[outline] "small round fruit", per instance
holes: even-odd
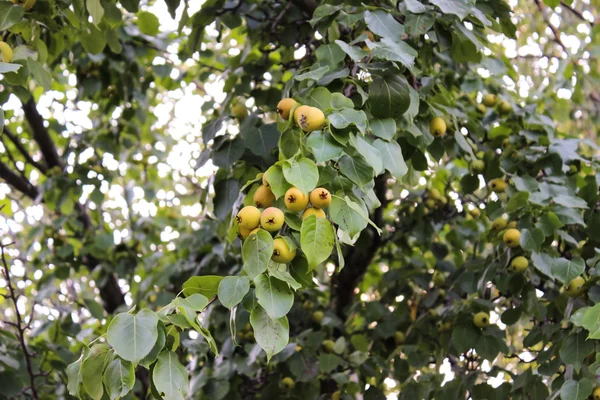
[[[0,41],[0,54],[2,55],[4,63],[9,63],[12,61],[13,55],[13,51],[9,44],[3,41]]]
[[[251,229],[257,228],[260,222],[261,214],[259,209],[253,206],[247,206],[242,208],[238,214],[237,213],[238,226],[242,228]]]
[[[272,256],[272,260],[279,263],[285,264],[291,262],[294,258],[296,254],[296,249],[290,250],[290,249],[285,239],[281,238],[274,238],[274,248]]]
[[[487,107],[493,107],[496,105],[497,101],[497,96],[494,94],[485,94],[487,95],[483,96],[482,103]]]
[[[593,400],[600,400],[600,386],[599,386],[595,388],[594,389],[592,393],[592,396]]]
[[[291,110],[297,103],[294,99],[290,98],[285,98],[278,103],[277,108],[277,112],[282,119],[285,120],[289,120]]]
[[[478,159],[482,160],[485,156],[485,152],[483,151],[478,151],[476,154],[477,159]]]
[[[296,188],[291,188],[286,191],[284,198],[284,201],[286,208],[293,212],[297,212],[301,211],[307,207],[309,199],[303,192]]]
[[[482,104],[478,104],[476,107],[477,111],[482,114],[485,114],[487,112],[487,108],[486,106]]]
[[[483,172],[485,169],[485,162],[482,160],[476,159],[472,161],[471,160],[470,167],[471,171],[478,173]]]
[[[262,213],[260,217],[260,224],[262,228],[270,232],[275,232],[279,230],[283,226],[284,220],[284,213],[279,209],[274,207],[270,207],[265,209]]]
[[[324,124],[325,120],[325,116],[321,110],[315,107],[305,106],[301,106],[295,109],[294,115],[295,119],[298,126],[305,132],[309,133],[322,128]]]
[[[314,303],[310,300],[306,300],[303,304],[302,306],[304,310],[312,310],[314,307]]]
[[[521,235],[519,230],[515,229],[507,229],[503,236],[503,240],[506,246],[511,247],[509,248],[514,248],[519,246],[520,238]]]
[[[508,101],[504,100],[500,102],[498,109],[501,115],[502,114],[504,115],[509,114],[512,110],[512,106]]]
[[[436,137],[441,137],[445,135],[447,127],[445,122],[443,118],[439,117],[435,117],[430,121],[429,128],[431,134]]]
[[[496,193],[501,193],[505,191],[507,186],[507,185],[506,181],[502,178],[498,178],[494,179],[489,182],[489,186],[492,191]]]
[[[286,377],[282,379],[280,383],[280,387],[284,390],[289,392],[290,391],[294,389],[295,385],[295,384],[294,380],[290,377]]]
[[[312,207],[308,207],[303,213],[302,216],[302,220],[303,220],[312,215],[315,215],[317,219],[322,218],[326,218],[326,214],[325,213],[322,209]]]
[[[507,228],[512,229],[513,229],[517,227],[517,223],[516,221],[512,221],[508,223]]]
[[[430,198],[425,201],[426,206],[430,208],[435,208],[436,204],[436,200]]]
[[[238,226],[238,235],[241,239],[245,239],[251,234],[252,230],[253,229],[250,229]]]
[[[474,208],[470,210],[469,209],[469,214],[474,218],[478,218],[481,214],[481,212],[479,208]]]
[[[499,231],[500,231],[506,228],[507,224],[507,220],[501,217],[499,217],[492,222],[492,229]]]
[[[265,186],[260,186],[256,191],[253,198],[254,202],[258,208],[264,208],[271,207],[275,201],[275,197],[270,188]]]
[[[584,277],[578,276],[569,282],[568,286],[565,290],[565,294],[566,294],[571,297],[576,297],[582,294],[583,294],[584,290],[583,291],[583,286],[585,283]]]
[[[270,187],[270,185],[268,181],[267,180],[267,173],[265,172],[262,176],[262,185],[266,187]]]
[[[260,229],[260,227],[255,227],[257,228],[252,229],[249,234],[248,236],[249,236],[257,234]]]
[[[432,280],[433,284],[437,286],[441,286],[445,283],[446,279],[446,278],[443,272],[436,270],[433,275]]]
[[[400,345],[404,344],[405,340],[405,334],[401,331],[396,331],[394,334],[394,341],[397,346]]]
[[[511,263],[511,269],[516,273],[524,273],[528,268],[528,261],[525,257],[521,256],[517,256],[519,257],[514,258]]]
[[[331,202],[331,194],[327,189],[323,188],[317,188],[310,192],[310,201],[312,206],[320,209],[325,208],[329,206]]]
[[[23,4],[24,9],[27,11],[31,10],[32,9],[36,2],[36,0],[25,0]]]
[[[485,312],[480,312],[474,315],[473,321],[474,325],[479,328],[484,328],[488,326],[490,322],[489,319],[489,314]]]
[[[319,324],[323,321],[324,317],[324,313],[321,311],[315,311],[312,315],[312,319],[315,323]]]
[[[440,200],[441,198],[441,194],[439,190],[435,188],[434,188],[430,190],[428,194],[428,197],[435,200]]]
[[[509,138],[505,138],[507,139],[504,139],[501,145],[502,149],[507,149],[511,144],[511,142]]]
[[[338,390],[334,392],[331,397],[331,400],[340,400],[341,398],[341,392],[342,391]],[[595,398],[594,400],[596,400]]]
[[[333,351],[335,344],[336,343],[332,340],[325,340],[322,342],[322,346],[325,351],[329,353],[330,353]]]
[[[241,102],[238,103],[232,106],[231,110],[231,114],[235,117],[241,120],[248,116],[248,110],[246,106]]]

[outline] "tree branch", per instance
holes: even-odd
[[[32,185],[29,181],[22,177],[16,174],[4,163],[0,161],[0,178],[4,180],[8,184],[18,191],[22,193],[33,200],[34,200],[38,197],[39,193],[36,187]]]
[[[62,169],[62,164],[52,138],[43,123],[43,119],[38,111],[33,96],[22,106],[27,120],[32,129],[34,138],[42,153],[47,166],[50,168],[57,166]]]
[[[17,329],[17,335],[26,363],[27,372],[29,376],[29,381],[30,383],[28,389],[31,390],[32,397],[35,399],[39,399],[35,383],[35,379],[37,375],[33,370],[32,356],[25,342],[24,333],[27,327],[23,327],[23,320],[17,304],[18,297],[13,286],[5,256],[5,248],[10,245],[0,245],[2,265],[3,267],[3,274],[6,281],[9,292],[9,296],[13,304],[17,323],[12,325]]]
[[[582,13],[567,4],[563,1],[560,2],[561,6],[565,8],[575,15],[577,18],[585,22],[590,24],[593,28],[595,24],[595,22],[587,20],[583,15]]]
[[[23,145],[16,136],[5,126],[3,132],[8,138],[15,146],[17,150],[21,153],[25,160],[27,162],[36,168],[41,172],[45,174],[47,172],[47,168],[33,159]]]
[[[540,0],[534,0],[535,3],[542,15],[542,17],[547,25],[551,30],[554,36],[555,40],[556,43],[559,44],[562,49],[568,54],[568,50],[566,46],[562,41],[561,37],[560,36],[560,31],[553,25],[549,21],[544,14],[543,8],[540,2]]]
[[[342,271],[332,277],[333,286],[331,299],[332,305],[337,315],[344,320],[344,315],[347,307],[351,305],[355,287],[366,271],[383,243],[383,239],[373,227],[369,226],[361,235],[356,244],[345,257],[349,262]],[[377,226],[381,227],[383,224],[383,212],[388,202],[386,197],[388,173],[379,176],[375,180],[375,194],[381,203],[380,207],[373,211],[371,218]]]

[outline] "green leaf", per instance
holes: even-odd
[[[587,309],[584,314],[581,320],[582,326],[590,332],[588,338],[593,339],[600,339],[600,303],[598,303],[592,307]]]
[[[269,275],[274,277],[281,281],[285,282],[292,290],[297,290],[302,288],[302,284],[297,281],[287,270],[286,264],[280,264],[271,262],[269,266],[268,271]],[[284,237],[287,242],[291,242],[288,237]],[[296,248],[296,246],[293,247]]]
[[[47,91],[51,89],[52,77],[50,73],[46,71],[40,63],[32,59],[27,59],[27,65],[30,72],[33,76],[37,83]]]
[[[362,188],[371,182],[375,173],[372,168],[362,156],[357,156],[351,157],[345,154],[339,161],[339,167],[341,172],[352,181]]]
[[[552,270],[553,257],[548,254],[543,252],[538,254],[537,252],[533,252],[531,257],[534,267],[547,276],[554,279],[553,275]]]
[[[254,279],[255,289],[255,294],[258,302],[272,319],[276,320],[288,314],[293,304],[293,294],[288,285],[284,282],[271,276],[267,276],[266,274],[261,274]]]
[[[373,144],[375,148],[377,148],[381,154],[384,168],[388,170],[396,179],[399,179],[408,173],[408,168],[404,160],[400,146],[396,141],[388,142],[377,138]]]
[[[455,140],[461,149],[466,153],[472,157],[475,157],[473,153],[473,151],[471,147],[466,140],[464,135],[459,131],[455,131],[454,136]]]
[[[213,153],[212,161],[214,165],[223,168],[228,168],[232,166],[234,162],[240,159],[243,154],[245,150],[244,142],[239,138],[235,138],[237,139],[226,141],[218,150]]]
[[[521,229],[520,244],[522,249],[528,251],[539,252],[543,243],[545,238],[542,230],[537,228],[531,230],[525,229]]]
[[[367,125],[367,117],[364,111],[360,110],[346,109],[342,109],[344,110],[334,112],[329,115],[328,119],[332,126],[339,129],[343,129],[353,124],[358,128],[361,133],[365,134]]]
[[[227,276],[219,283],[218,292],[218,298],[222,305],[229,309],[231,309],[242,301],[244,297],[249,290],[250,286],[250,279],[246,276]]]
[[[86,0],[86,6],[89,13],[92,18],[94,25],[98,26],[100,23],[104,15],[104,9],[101,4],[99,0]]]
[[[214,206],[213,213],[220,219],[225,219],[231,212],[234,205],[237,199],[240,194],[239,181],[232,178],[219,181],[214,185],[215,195],[213,202]]]
[[[313,280],[313,273],[310,269],[306,258],[302,256],[295,257],[290,266],[290,274],[295,280],[301,284],[303,288],[307,289],[315,287],[315,284]]]
[[[189,296],[196,293],[200,294],[204,296],[209,299],[216,295],[218,291],[219,284],[223,278],[222,276],[209,275],[205,276],[197,276],[189,278],[183,285],[183,292],[185,296]]]
[[[21,64],[13,63],[8,63],[0,62],[0,73],[4,74],[5,73],[18,71],[22,66]]]
[[[318,108],[322,110],[326,110],[330,107],[332,95],[328,89],[324,87],[315,87],[310,93],[306,99],[305,103],[310,106]]]
[[[153,370],[152,379],[157,391],[163,395],[165,400],[184,400],[188,393],[190,384],[188,374],[185,368],[179,361],[177,354],[167,351],[163,351],[159,356],[156,364]]]
[[[349,98],[340,93],[335,92],[331,94],[331,99],[330,104],[332,109],[339,110],[349,108],[351,109],[354,108],[354,102]]]
[[[286,180],[304,193],[308,193],[315,188],[318,182],[319,178],[318,168],[314,162],[306,157],[292,160],[283,164],[283,173]]]
[[[330,71],[330,67],[328,66],[324,66],[320,67],[302,74],[297,75],[295,78],[298,81],[307,80],[307,79],[316,81],[322,78],[326,73]]]
[[[166,334],[164,326],[161,324],[159,324],[158,329],[158,337],[156,342],[152,349],[147,356],[142,359],[139,364],[148,369],[154,362],[165,346],[166,342]]]
[[[315,269],[319,264],[327,259],[331,254],[334,244],[334,232],[333,227],[328,219],[322,218],[317,219],[314,215],[305,219],[302,224],[301,233],[301,248],[307,258],[310,270]]]
[[[339,192],[336,196],[332,196],[332,200],[329,209],[330,215],[333,222],[339,226],[339,228],[347,232],[350,237],[353,238],[364,229],[368,225],[368,221],[362,214],[358,212],[352,207],[348,203],[353,201],[343,196],[343,192]]]
[[[527,206],[530,193],[526,191],[521,191],[513,195],[507,203],[506,208],[506,212],[513,212],[518,210]]]
[[[322,373],[327,374],[331,372],[336,369],[341,362],[341,358],[334,354],[322,353],[319,357],[319,371]]]
[[[245,138],[245,142],[248,148],[255,154],[262,157],[267,157],[274,148],[276,148],[279,140],[280,134],[276,123],[262,125],[257,129],[250,129]]]
[[[137,362],[145,357],[152,349],[158,337],[157,327],[158,321],[157,315],[152,311],[148,309],[143,309],[138,314],[134,315],[127,313],[119,313],[111,322],[107,331],[107,339],[109,343],[120,357],[128,361]]]
[[[357,46],[353,46],[346,43],[340,40],[336,40],[335,42],[353,61],[357,62],[361,61],[365,57],[369,55],[368,52]]]
[[[152,13],[143,11],[137,13],[137,25],[141,32],[146,35],[152,36],[156,36],[159,32],[160,23],[158,17]]]
[[[268,363],[273,356],[283,350],[288,343],[289,339],[289,325],[287,317],[283,317],[277,320],[272,320],[264,309],[258,304],[251,313],[250,322],[253,329],[256,340],[259,345],[266,353]]]
[[[14,5],[7,1],[2,1],[4,2],[0,2],[0,31],[5,31],[16,23],[20,22],[24,14],[24,10],[23,6],[19,5]]]
[[[369,126],[372,133],[376,136],[387,141],[391,141],[395,135],[397,130],[395,120],[391,118],[384,119],[374,119],[369,122]]]
[[[382,10],[378,10],[373,12],[367,10],[364,15],[365,21],[372,32],[384,38],[388,38],[397,41],[401,41],[404,34],[404,27],[394,19],[393,15]]]
[[[433,26],[435,22],[434,16],[428,13],[414,15],[416,14],[410,14],[406,15],[405,26],[406,32],[411,36],[417,37],[426,34]]]
[[[383,171],[383,165],[382,156],[378,149],[365,140],[362,136],[356,136],[352,134],[350,136],[350,142],[355,149],[362,155],[369,164],[373,167],[375,175],[380,175]]]
[[[274,245],[272,236],[267,231],[260,229],[258,233],[247,238],[244,242],[242,249],[242,256],[244,263],[243,267],[249,279],[253,280],[256,277],[266,271],[273,252]]]
[[[116,358],[108,365],[104,373],[103,380],[108,396],[112,400],[122,397],[131,391],[135,383],[135,373],[133,363],[119,358]]]
[[[378,58],[386,60],[399,62],[411,71],[415,76],[418,72],[414,66],[415,59],[418,54],[417,51],[404,41],[394,41],[390,39],[384,38],[381,42],[371,43],[368,44],[372,51],[372,55],[374,58]],[[387,76],[386,79],[400,77],[397,75]],[[399,76],[403,77],[405,76],[401,75]]]
[[[108,359],[109,351],[109,347],[103,344],[96,344],[90,350],[89,355],[82,364],[81,373],[83,386],[88,395],[94,399],[99,400],[102,398],[104,391],[101,379],[97,378],[102,376]]]
[[[313,131],[307,139],[307,144],[310,148],[315,157],[315,158],[318,163],[337,159],[343,154],[343,148],[339,144],[329,133],[321,131]]]
[[[292,187],[285,179],[281,165],[277,164],[270,167],[266,172],[268,182],[273,193],[277,199],[284,195],[288,189]]]
[[[321,65],[329,65],[333,69],[344,60],[345,54],[343,50],[335,43],[325,44],[318,47],[315,53],[317,59]]]
[[[446,14],[452,14],[458,16],[460,20],[464,19],[474,10],[475,0],[430,0],[430,3],[439,7],[442,12]]]
[[[498,344],[498,340],[494,336],[488,335],[481,335],[478,340],[475,346],[475,349],[478,355],[487,360],[488,360],[492,363],[500,351],[500,348]]]
[[[560,390],[560,400],[585,400],[592,394],[593,388],[593,382],[586,378],[584,378],[579,381],[571,380],[565,381]]]
[[[67,376],[68,380],[67,389],[70,395],[80,398],[80,391],[82,383],[82,370],[83,362],[87,357],[89,353],[89,349],[85,346],[79,359],[72,363],[67,366],[66,371]]]
[[[369,99],[367,103],[373,116],[380,119],[391,118],[398,120],[410,106],[410,95],[409,84],[404,76],[391,75],[384,78],[378,77],[375,78],[369,88]]]
[[[551,266],[551,270],[553,275],[560,281],[566,284],[575,278],[583,273],[585,269],[585,262],[581,257],[577,257],[570,260],[563,258],[555,258]]]
[[[585,332],[579,332],[568,336],[562,343],[560,350],[560,356],[563,362],[567,364],[572,364],[578,374],[583,364],[584,359],[594,351],[594,342],[591,340],[587,340]]]
[[[463,322],[454,329],[452,335],[452,342],[458,353],[463,353],[475,347],[478,342],[481,332],[474,327],[471,323]]]
[[[101,53],[104,49],[106,45],[106,41],[103,33],[96,27],[88,23],[85,29],[81,33],[81,42],[84,48],[88,53],[93,54],[97,54]]]

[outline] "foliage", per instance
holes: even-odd
[[[291,398],[439,399],[443,398],[586,399],[599,384],[595,349],[600,336],[598,271],[599,250],[597,151],[598,28],[592,13],[600,4],[550,1],[518,2],[514,14],[504,1],[416,0],[370,2],[225,0],[147,2],[99,0],[0,1],[1,52],[0,169],[3,221],[0,339],[0,398],[124,398],[206,399]],[[252,232],[239,211],[258,202],[262,211],[259,231]],[[310,197],[312,216],[290,208],[288,190]],[[283,222],[281,230],[267,229],[265,218]],[[289,119],[276,107],[286,97]],[[518,54],[510,56],[506,45],[517,43]]]

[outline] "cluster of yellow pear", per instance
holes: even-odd
[[[238,224],[238,236],[243,240],[255,234],[261,229],[271,232],[278,232],[284,224],[285,218],[284,211],[274,206],[275,197],[266,178],[266,172],[262,178],[262,184],[256,191],[253,198],[256,206],[246,206],[240,210],[236,217]],[[322,210],[331,203],[331,195],[326,188],[315,188],[308,196],[297,188],[293,187],[285,191],[284,202],[287,209],[293,212],[299,212],[303,210],[302,220],[313,214],[318,218],[325,218],[327,214]],[[296,249],[291,249],[285,239],[277,236],[274,240],[274,249],[271,257],[273,261],[284,264],[292,261],[296,255]],[[312,206],[307,208],[309,200]]]
[[[250,324],[246,323],[244,327],[239,331],[238,330],[237,334],[240,339],[244,339],[249,341],[253,341],[254,339],[254,333]]]
[[[426,209],[427,213],[431,209],[435,208],[439,205],[444,205],[448,203],[447,197],[441,194],[437,188],[431,188],[427,193],[427,197],[425,201]]]
[[[500,114],[505,115],[512,111],[512,106],[507,100],[502,100],[498,103],[497,95],[493,94],[487,94],[483,96],[481,104],[477,105],[477,110],[482,113],[486,112],[488,107],[493,107],[498,105],[498,110]]]
[[[323,112],[318,108],[305,105],[296,106],[298,104],[293,98],[285,98],[278,103],[277,108],[277,112],[283,120],[289,120],[292,109],[297,106],[297,107],[294,111],[293,116],[296,123],[303,131],[309,133],[322,128],[325,122],[325,117]]]
[[[519,246],[521,233],[517,228],[517,222],[515,221],[508,222],[507,220],[502,217],[499,217],[494,220],[491,225],[492,229],[499,232],[497,237],[501,238],[506,246],[511,248],[515,248]],[[526,266],[523,271],[528,267]]]

